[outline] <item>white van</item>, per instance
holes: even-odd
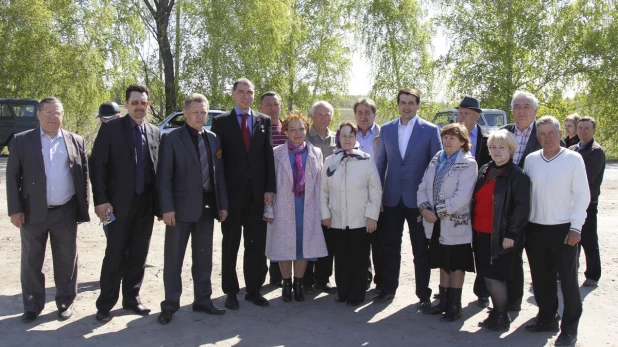
[[[161,133],[162,134],[170,132],[175,129],[181,127],[185,124],[185,119],[184,114],[180,111],[173,113],[158,125]],[[226,112],[225,110],[209,110],[208,115],[204,128],[210,131],[213,117]]]
[[[494,109],[482,109],[481,116],[477,122],[484,130],[491,130],[498,129],[508,123],[508,119],[505,111]],[[446,125],[452,123],[457,122],[458,111],[456,108],[439,112],[433,117],[432,123],[438,125],[440,129]]]

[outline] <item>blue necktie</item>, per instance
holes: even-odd
[[[135,192],[137,195],[141,195],[144,190],[144,171],[143,148],[143,143],[141,127],[137,124],[134,128],[134,133],[136,153],[136,169]]]

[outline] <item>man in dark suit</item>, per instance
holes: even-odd
[[[429,286],[430,275],[428,241],[425,235],[421,217],[417,203],[417,190],[427,166],[436,153],[442,149],[438,127],[420,118],[417,114],[420,104],[420,93],[413,89],[402,89],[398,92],[397,99],[400,118],[385,124],[381,128],[376,157],[376,163],[383,186],[383,219],[381,233],[383,248],[383,281],[380,292],[373,300],[377,302],[384,302],[394,299],[398,287],[401,258],[401,247],[404,222],[407,221],[412,245],[416,287],[416,294],[420,301],[421,308],[431,307],[431,290]]]
[[[225,311],[214,306],[211,300],[212,289],[211,282],[214,219],[225,221],[228,213],[228,205],[220,139],[213,133],[203,128],[208,116],[209,105],[206,97],[200,94],[191,94],[186,98],[183,113],[185,117],[185,126],[163,135],[159,153],[157,183],[163,220],[166,225],[164,260],[164,275],[165,299],[161,304],[161,312],[157,320],[162,324],[167,324],[172,320],[172,316],[179,308],[182,289],[181,272],[188,240],[191,235],[192,261],[192,273],[194,288],[193,310],[221,316]]]
[[[222,224],[223,239],[222,244],[222,282],[223,290],[226,295],[225,306],[229,309],[235,310],[239,308],[237,297],[239,290],[239,284],[236,272],[237,255],[242,234],[244,240],[244,255],[243,270],[246,288],[245,300],[250,301],[259,306],[269,306],[268,302],[260,293],[260,289],[265,280],[267,269],[265,252],[266,234],[266,223],[263,219],[264,206],[273,202],[275,190],[275,176],[270,117],[250,109],[254,99],[254,84],[247,79],[241,78],[233,84],[232,96],[236,104],[232,111],[215,117],[212,123],[212,131],[220,137],[229,201],[229,216]]]
[[[487,131],[480,127],[477,123],[481,116],[482,110],[480,107],[480,102],[476,98],[465,96],[458,107],[458,122],[465,125],[468,130],[471,145],[470,152],[475,158],[479,169],[491,160],[487,143],[488,139],[488,135]],[[489,303],[489,294],[485,286],[483,275],[477,274],[474,284],[474,292],[477,297],[477,304],[481,307],[488,307]],[[474,246],[477,243],[473,242]]]
[[[15,135],[11,144],[6,172],[8,211],[12,224],[20,229],[22,245],[21,266],[21,278],[24,312],[21,318],[23,322],[30,322],[36,319],[45,306],[45,277],[42,270],[48,236],[50,238],[54,269],[54,278],[56,286],[56,295],[55,299],[60,319],[69,319],[73,312],[73,303],[77,293],[77,271],[78,267],[77,244],[77,224],[89,221],[88,206],[89,201],[88,178],[88,166],[84,138],[61,128],[64,113],[62,104],[56,97],[49,97],[41,101],[36,112],[41,126]]]
[[[117,219],[108,225],[107,245],[101,271],[100,285],[101,291],[96,303],[98,311],[95,319],[107,323],[111,318],[109,313],[118,300],[122,281],[123,307],[145,316],[151,311],[141,303],[139,294],[155,216],[158,210],[156,187],[156,171],[160,133],[158,128],[148,123],[145,118],[150,105],[148,87],[135,83],[126,89],[126,105],[128,115],[102,124],[94,143],[91,158],[91,178],[96,215],[103,219],[108,219],[111,212]]]

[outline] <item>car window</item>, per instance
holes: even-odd
[[[181,113],[171,118],[168,124],[168,127],[173,128],[177,128],[182,127],[185,123],[185,119],[184,114]]]
[[[12,106],[15,114],[19,117],[34,117],[35,113],[35,106],[33,105],[21,105],[13,104]]]
[[[485,125],[485,120],[484,122],[483,117],[481,117],[477,120],[477,124],[479,124],[481,126]]]
[[[504,126],[504,115],[500,114],[485,114],[485,117],[487,121],[488,125],[498,127]]]
[[[1,104],[0,107],[0,117],[3,118],[10,118],[12,117],[12,113],[8,104]]]

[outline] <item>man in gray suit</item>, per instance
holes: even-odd
[[[164,255],[164,275],[165,299],[161,304],[161,312],[157,320],[162,324],[168,324],[179,307],[182,288],[181,277],[182,266],[189,237],[191,234],[192,246],[192,273],[194,288],[193,310],[221,316],[225,311],[214,306],[211,300],[212,289],[211,280],[214,218],[223,223],[228,214],[228,202],[220,139],[213,133],[202,128],[208,118],[209,104],[205,96],[198,94],[191,94],[185,100],[183,112],[186,122],[185,126],[163,135],[160,146],[157,182],[161,210],[166,228]]]
[[[376,159],[377,166],[383,186],[383,207],[381,236],[383,245],[383,281],[380,292],[373,300],[377,302],[384,302],[393,299],[398,288],[401,258],[401,247],[404,221],[407,221],[412,245],[415,270],[416,294],[420,301],[421,308],[431,307],[431,290],[429,286],[430,272],[428,252],[428,241],[425,235],[416,197],[417,191],[423,175],[431,159],[441,148],[439,130],[437,126],[421,119],[417,114],[420,104],[420,93],[413,89],[402,89],[398,91],[397,99],[400,118],[385,124],[381,128]]]
[[[40,127],[14,135],[11,145],[6,172],[8,211],[12,224],[20,229],[22,245],[21,268],[21,278],[24,312],[21,318],[23,322],[33,322],[45,307],[45,277],[42,271],[48,237],[50,238],[54,269],[54,278],[56,286],[56,295],[55,299],[60,319],[69,319],[73,312],[73,303],[77,293],[77,273],[78,263],[76,235],[78,223],[89,221],[88,208],[88,168],[84,141],[82,137],[61,128],[64,111],[60,100],[54,97],[41,100],[37,111]]]

